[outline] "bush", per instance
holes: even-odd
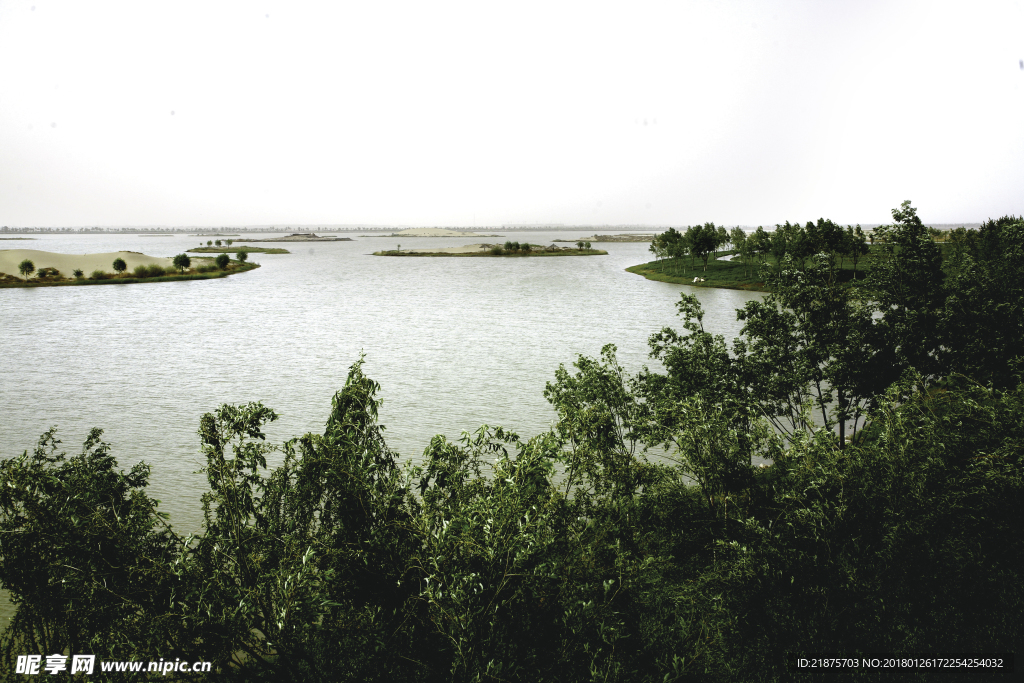
[[[244,263],[247,261],[248,255],[248,251],[240,250],[236,255],[239,262]]]
[[[500,255],[504,252],[501,246],[495,246],[491,248],[490,253],[493,255]]]
[[[522,252],[527,253],[531,252],[532,248],[530,244],[525,242],[521,244],[520,245],[520,249]]]
[[[74,269],[73,272],[73,276],[77,279],[81,279],[84,277],[84,273],[82,269]]]
[[[110,275],[102,270],[94,270],[90,275],[89,279],[94,280],[102,280],[109,279]]]
[[[149,265],[139,265],[133,270],[133,274],[137,277],[141,278],[158,277],[166,274],[164,268],[156,264]]]
[[[215,240],[215,245],[217,246],[221,246],[221,240],[217,239],[219,240]]]
[[[212,240],[207,240],[206,244],[207,246],[211,246],[213,244]]]
[[[195,269],[197,273],[207,273],[218,269],[215,265],[200,265]]]
[[[28,259],[24,259],[19,265],[19,272],[27,279],[35,269],[35,267],[32,261]]]
[[[215,260],[216,265],[219,269],[223,270],[227,269],[228,265],[230,261],[230,257],[226,253],[222,253],[217,256]]]
[[[37,279],[61,279],[62,275],[58,269],[52,267],[40,268],[37,274]]]

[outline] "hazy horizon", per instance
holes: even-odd
[[[828,218],[842,224],[881,224],[908,198],[925,223],[953,225],[1024,213],[1024,125],[1024,7],[1014,0],[972,5],[926,2],[809,3],[805,2],[476,3],[172,2],[26,2],[0,2],[0,225],[26,227],[93,226],[365,225],[387,227],[608,226],[763,225]]]

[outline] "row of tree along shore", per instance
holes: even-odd
[[[945,259],[908,202],[876,236],[879,251],[862,277],[843,282],[821,250],[801,259],[789,252],[761,266],[770,294],[736,311],[744,327],[732,344],[704,330],[699,300],[684,292],[679,303],[681,328],[665,328],[648,340],[657,368],[630,374],[617,363],[614,345],[556,370],[544,393],[557,415],[551,430],[528,438],[486,425],[456,441],[434,436],[418,464],[405,464],[388,446],[377,418],[379,388],[356,361],[332,403],[324,430],[274,445],[265,441],[264,426],[278,416],[263,404],[226,405],[200,418],[198,431],[209,487],[202,500],[204,524],[195,536],[178,533],[147,492],[149,466],[121,470],[97,428],[78,454],[66,455],[53,429],[32,450],[0,463],[0,582],[17,609],[0,639],[6,673],[20,654],[91,653],[104,660],[212,660],[216,676],[255,681],[782,681],[818,679],[792,669],[794,656],[835,658],[826,680],[1003,680],[1008,654],[1024,643],[1024,366],[1024,220],[1006,216],[964,236]],[[933,670],[955,652],[983,656],[986,667]],[[903,657],[900,668],[876,669],[873,660]]]
[[[130,273],[125,258],[115,258],[111,264],[111,270],[95,269],[88,275],[80,268],[73,269],[70,277],[55,267],[44,267],[37,269],[31,258],[20,261],[18,268],[21,278],[0,273],[0,287],[25,287],[63,285],[117,284],[128,284],[140,282],[160,282],[187,279],[206,279],[225,276],[234,272],[242,272],[259,267],[258,263],[248,263],[248,250],[243,249],[237,253],[234,262],[227,253],[221,253],[214,259],[203,258],[201,263],[193,267],[191,258],[184,252],[172,258],[172,267],[168,268],[154,263],[137,265]]]
[[[650,248],[657,260],[627,269],[655,280],[681,283],[690,281],[698,271],[707,282],[704,286],[763,290],[765,285],[761,270],[765,265],[777,267],[787,258],[802,268],[813,258],[826,257],[832,276],[845,281],[862,275],[863,266],[877,255],[886,253],[883,246],[889,238],[890,227],[884,226],[863,230],[860,225],[843,227],[830,220],[820,219],[803,225],[786,222],[769,231],[760,226],[754,231],[748,232],[738,227],[729,230],[713,223],[691,226],[681,230],[672,228],[655,236]],[[926,236],[939,245],[939,253],[945,256],[962,249],[977,231],[960,227],[950,230],[923,227]]]

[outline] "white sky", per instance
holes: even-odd
[[[910,198],[926,223],[974,222],[1024,210],[1024,12],[1022,2],[593,2],[439,2],[97,1],[0,0],[0,226],[313,224],[488,225],[524,223],[684,225],[699,222],[754,225],[826,217],[844,223],[889,221],[891,208]]]

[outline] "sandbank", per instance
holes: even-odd
[[[459,247],[432,248],[418,249],[403,249],[402,253],[480,253],[488,251],[493,245],[477,244],[472,244]]]
[[[66,277],[71,277],[74,269],[81,269],[87,276],[97,269],[113,274],[112,262],[118,258],[123,258],[129,272],[139,265],[149,265],[154,264],[167,268],[172,267],[173,257],[155,257],[131,251],[124,251],[81,255],[57,253],[28,249],[0,249],[0,273],[21,277],[18,266],[25,259],[31,260],[37,271],[42,268],[56,268]]]
[[[354,241],[350,237],[333,237],[319,236],[313,233],[295,233],[284,237],[261,239],[253,239],[245,238],[233,240],[233,242],[245,242],[249,243],[260,242],[325,242],[348,241]]]
[[[408,229],[388,235],[392,237],[478,237],[497,236],[495,235],[484,235],[471,232],[434,228],[419,228],[415,229]]]

